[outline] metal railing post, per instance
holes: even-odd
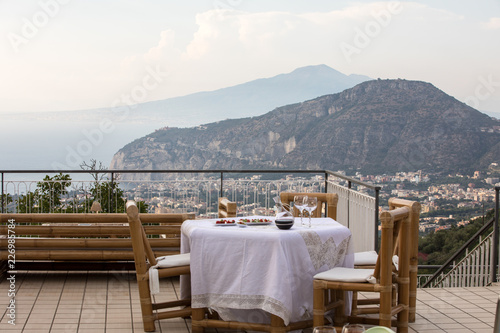
[[[219,197],[223,197],[223,173],[221,170],[220,177],[220,193]]]
[[[325,193],[328,193],[328,176],[329,174],[325,171],[324,175],[325,179]]]
[[[347,227],[350,228],[350,193],[352,185],[351,181],[349,179],[348,183],[347,200]]]
[[[493,252],[491,280],[493,282],[497,282],[497,274],[499,255],[499,193],[500,187],[495,187],[495,219],[494,224],[493,245],[494,247]]]
[[[375,187],[375,231],[374,235],[375,235],[374,245],[375,243],[375,249],[377,252],[379,248],[378,239],[378,230],[379,206],[379,194],[381,187]]]
[[[4,204],[6,200],[6,198],[4,198],[4,174],[2,171],[1,176],[1,212],[4,213]]]
[[[115,173],[111,172],[110,193],[109,201],[110,201],[109,207],[109,211],[110,213],[114,213],[114,204],[113,206],[114,198],[114,194],[113,196],[114,190],[114,174]]]

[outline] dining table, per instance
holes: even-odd
[[[236,223],[220,223],[221,219],[201,219],[184,221],[181,227],[181,253],[190,253],[190,266],[191,276],[181,276],[181,298],[191,298],[191,308],[205,308],[216,311],[222,320],[244,322],[269,323],[269,313],[280,317],[285,324],[311,319],[313,308],[313,275],[338,266],[353,268],[354,257],[350,229],[330,218],[312,218],[311,227],[301,225],[299,218],[295,218],[295,224],[288,230],[278,229],[274,222],[274,217],[260,216],[246,216],[226,219],[237,222],[243,219],[250,222],[240,226]]]

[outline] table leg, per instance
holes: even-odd
[[[283,319],[275,315],[271,314],[271,325],[270,332],[273,333],[285,333],[286,331]]]

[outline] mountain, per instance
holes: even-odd
[[[111,120],[115,123],[126,122],[131,122],[146,128],[150,130],[152,122],[158,128],[166,126],[189,127],[230,118],[238,118],[261,115],[277,107],[310,99],[327,94],[339,92],[371,78],[360,75],[345,75],[325,65],[316,65],[299,68],[287,74],[282,74],[269,78],[264,78],[213,91],[193,93],[188,95],[124,107],[58,112],[33,113],[6,116],[11,118],[20,116],[28,120],[90,121],[94,122],[104,118]],[[125,108],[128,116],[123,117]]]
[[[327,95],[303,102],[281,107],[261,116],[221,121],[192,128],[170,128],[154,132],[125,146],[114,155],[111,165],[111,169],[301,169],[358,170],[363,172],[384,173],[402,171],[424,170],[434,172],[470,171],[486,167],[493,162],[499,162],[500,150],[500,131],[499,122],[446,94],[428,82],[397,80],[370,80],[340,93]]]
[[[162,112],[172,110],[180,112],[188,118],[195,117],[198,123],[190,125],[192,126],[229,118],[238,118],[261,115],[277,107],[303,101],[327,94],[339,92],[352,87],[371,78],[365,76],[352,74],[347,76],[325,65],[318,65],[299,68],[287,74],[282,74],[269,78],[259,79],[238,85],[209,92],[201,92],[181,97],[173,98],[163,101],[147,103],[143,106],[153,109],[149,113],[159,117]]]

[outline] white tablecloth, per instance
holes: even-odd
[[[312,228],[301,227],[298,217],[291,230],[279,230],[274,224],[266,226],[250,226],[243,228],[236,226],[214,226],[216,219],[202,220],[187,220],[182,224],[181,253],[191,252],[191,291],[189,287],[189,278],[181,278],[181,297],[186,299],[191,293],[192,307],[198,308],[205,307],[215,309],[224,320],[231,320],[257,322],[266,322],[265,316],[255,309],[265,310],[282,318],[286,324],[312,318],[313,300],[313,275],[337,266],[352,267],[354,256],[350,244],[351,233],[348,229],[330,218],[313,218]],[[241,311],[233,309],[250,310],[254,311]]]

